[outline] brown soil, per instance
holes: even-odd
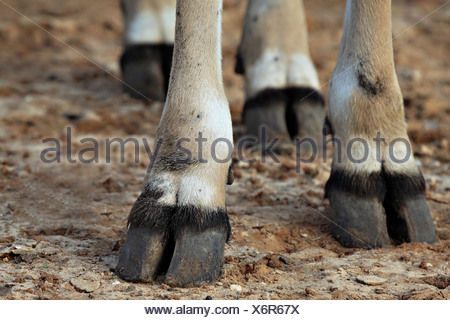
[[[449,299],[450,213],[449,207],[450,95],[449,51],[450,45],[450,11],[448,6],[408,29],[412,25],[441,5],[442,1],[393,1],[393,33],[400,36],[393,41],[397,71],[404,96],[409,130],[416,156],[427,181],[427,196],[439,239],[437,244],[405,244],[382,250],[345,249],[330,236],[329,203],[323,200],[323,188],[329,174],[330,164],[315,163],[303,166],[300,174],[295,173],[295,160],[287,155],[281,156],[281,164],[237,164],[235,183],[226,190],[233,235],[226,249],[225,275],[220,281],[200,288],[171,288],[158,282],[151,284],[128,283],[118,279],[112,270],[116,264],[119,250],[125,236],[127,215],[140,190],[148,159],[142,146],[140,164],[135,164],[130,156],[123,165],[116,157],[111,164],[104,163],[104,153],[97,164],[68,163],[46,164],[40,160],[40,152],[47,147],[41,140],[50,137],[65,139],[67,126],[72,127],[74,155],[85,146],[80,140],[88,136],[103,141],[109,137],[147,139],[152,144],[162,104],[149,104],[134,100],[122,93],[117,61],[120,53],[122,24],[117,1],[4,0],[9,4],[54,35],[47,33],[22,16],[0,3],[0,243],[0,299],[203,299],[208,296],[219,299]],[[312,57],[318,69],[323,90],[336,62],[344,10],[343,0],[306,0]],[[224,81],[231,107],[236,133],[242,132],[240,117],[243,101],[243,81],[233,73],[235,56],[246,1],[224,0]],[[374,285],[365,284],[368,275],[380,277]],[[74,48],[103,68],[99,68],[69,47]]]

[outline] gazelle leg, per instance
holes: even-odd
[[[177,286],[194,286],[220,278],[223,263],[225,242],[231,232],[225,205],[225,186],[227,182],[233,146],[232,137],[231,117],[222,82],[220,37],[222,0],[178,0],[174,57],[168,95],[157,133],[157,141],[161,141],[160,149],[146,181],[143,192],[133,207],[129,217],[129,231],[118,262],[117,273],[124,279],[136,281],[151,281],[159,273],[166,273],[165,283]]]
[[[342,42],[337,64],[330,81],[328,117],[334,137],[338,142],[335,146],[331,176],[326,187],[326,193],[329,199],[334,220],[340,227],[335,229],[335,236],[344,246],[357,247],[390,247],[390,238],[400,241],[412,241],[435,242],[436,237],[432,219],[425,198],[425,182],[414,160],[407,133],[404,115],[403,101],[394,68],[391,28],[391,4],[389,0],[358,1],[348,0]]]
[[[124,51],[120,59],[120,64],[125,84],[124,89],[134,97],[142,99],[146,97],[151,100],[164,101],[167,91],[172,60],[173,51],[175,19],[175,0],[121,0],[123,14],[125,27],[124,36]]]
[[[266,126],[272,134],[289,137],[305,136],[319,138],[323,121],[323,99],[318,89],[319,85],[316,71],[309,55],[306,20],[302,0],[249,0],[244,23],[243,35],[239,49],[236,71],[245,75],[246,87],[246,102],[244,107],[243,118],[249,134],[258,136],[260,126]]]

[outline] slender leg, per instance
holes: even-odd
[[[170,73],[173,51],[175,19],[175,0],[122,0],[122,9],[124,17],[125,28],[124,33],[124,51],[120,60],[120,64],[124,82],[129,86],[124,86],[125,91],[134,97],[142,99],[146,97],[152,100],[163,101],[166,95]]]
[[[318,90],[319,86],[317,74],[309,54],[306,22],[302,0],[250,0],[247,8],[242,39],[239,49],[236,71],[245,75],[246,85],[246,102],[244,107],[243,118],[249,134],[258,136],[260,126],[264,125],[275,135],[290,137],[312,137],[319,141],[323,119],[323,98]]]
[[[151,281],[159,273],[166,273],[165,283],[177,286],[194,286],[217,279],[221,274],[225,242],[231,231],[225,205],[225,191],[232,154],[232,130],[230,113],[222,82],[220,37],[222,0],[177,0],[176,31],[173,66],[166,103],[157,133],[157,140],[162,141],[157,157],[146,180],[144,190],[133,207],[129,217],[129,231],[119,258],[117,272],[120,277],[134,281]]]
[[[334,138],[340,142],[335,145],[331,175],[326,187],[326,193],[329,199],[334,220],[342,227],[335,230],[335,236],[343,245],[353,247],[390,247],[390,238],[399,241],[435,242],[436,237],[432,219],[425,198],[425,181],[414,160],[407,133],[404,112],[403,101],[394,68],[391,28],[391,0],[376,0],[368,1],[348,0],[347,4],[343,35],[337,65],[331,78],[329,89],[329,99],[328,118]]]

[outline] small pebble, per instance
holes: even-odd
[[[95,275],[94,273],[86,273],[85,275],[79,276],[80,277],[70,279],[70,282],[77,290],[82,291],[87,293],[91,293],[98,289],[101,286],[100,281],[96,280]]]
[[[376,276],[368,275],[366,276],[358,276],[356,279],[357,282],[364,284],[373,286],[378,285],[384,284],[387,280],[388,279],[381,278]]]
[[[242,287],[239,285],[232,284],[234,285],[230,285],[230,289],[233,291],[240,292],[242,291]]]
[[[377,288],[373,291],[377,294],[381,294],[385,293],[385,289],[383,288]]]
[[[430,268],[434,266],[432,264],[425,261],[422,261],[420,265],[418,266],[422,269],[428,270]]]
[[[305,290],[306,294],[311,296],[315,296],[316,295],[316,291],[313,289],[309,287],[306,287]]]
[[[338,267],[338,273],[343,275],[347,275],[348,274],[345,269],[344,269],[340,267],[339,269]]]
[[[289,265],[293,263],[289,258],[282,256],[278,259],[281,261],[281,262],[287,265]]]

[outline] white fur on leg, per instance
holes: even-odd
[[[384,166],[387,172],[394,172],[398,174],[413,175],[418,175],[419,171],[416,163],[414,159],[412,147],[408,137],[405,138],[401,137],[396,137],[402,140],[396,140],[395,143],[389,140],[389,145],[384,149],[385,157],[384,155],[385,162]]]
[[[255,96],[258,92],[268,88],[283,88],[287,85],[286,68],[287,63],[285,55],[281,51],[274,49],[270,50],[266,50],[253,65],[249,66],[246,72],[247,84],[246,88],[248,97]]]
[[[352,135],[352,111],[349,106],[351,97],[352,97],[353,93],[358,87],[358,81],[355,75],[351,70],[343,71],[335,69],[330,79],[329,84],[328,96],[329,96],[328,102],[329,104],[327,112],[329,119],[336,130],[340,131],[340,134],[345,137]]]
[[[176,15],[176,11],[174,7],[172,7],[168,6],[161,10],[160,15],[161,19],[162,31],[162,36],[165,43],[174,43],[175,39],[175,33]]]
[[[150,175],[146,175],[145,179],[144,186],[146,186],[151,190],[155,190],[159,191],[163,193],[161,197],[157,200],[158,204],[163,205],[176,205],[176,196],[177,192],[176,183],[176,179],[174,175],[170,172],[159,172]]]
[[[127,29],[125,33],[125,41],[127,45],[141,44],[146,43],[160,43],[163,39],[161,30],[159,24],[159,19],[155,13],[149,10],[145,10],[138,13],[129,24]]]
[[[315,68],[309,56],[301,53],[294,53],[290,58],[289,62],[289,66],[287,69],[288,74],[287,75],[288,80],[287,81],[289,86],[306,87],[314,88],[315,89],[319,89],[319,81],[317,73]]]
[[[139,11],[133,16],[126,29],[125,34],[125,42],[127,45],[142,44],[161,44],[159,43],[173,44],[175,36],[175,28],[176,12],[175,7],[168,5],[160,9],[147,9]]]
[[[306,87],[319,89],[319,82],[317,73],[311,60],[307,55],[300,53],[295,53],[288,57],[284,53],[277,49],[271,49],[265,51],[253,65],[249,66],[246,72],[247,82],[247,96],[253,96],[264,89],[273,88],[277,89],[289,87]]]
[[[381,171],[383,152],[382,148],[377,156],[376,144],[371,137],[364,135],[361,136],[352,136],[345,138],[338,136],[334,137],[343,143],[339,149],[335,144],[333,155],[333,170],[340,169],[346,172],[354,173],[363,175]],[[362,143],[360,139],[364,141]]]
[[[183,143],[183,147],[190,151],[192,159],[198,158],[198,141],[194,141],[201,132],[203,140],[201,143],[202,149],[202,160],[208,162],[200,162],[188,164],[182,169],[166,173],[155,173],[160,179],[151,179],[156,188],[165,192],[159,203],[170,204],[187,205],[205,208],[225,208],[225,198],[224,189],[233,151],[233,142],[231,118],[227,101],[216,97],[212,88],[208,97],[203,95],[199,101],[203,101],[181,110],[174,108],[170,102],[166,103],[163,116],[161,120],[161,125],[168,126],[171,133],[179,139],[186,138],[191,141]],[[163,143],[160,148],[167,154],[177,155],[172,149],[164,150],[166,148],[173,148],[172,144],[167,146]],[[175,119],[180,121],[181,117],[187,121],[171,122]],[[216,142],[213,149],[214,140]]]

